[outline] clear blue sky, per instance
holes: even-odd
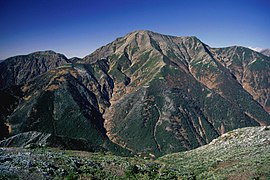
[[[174,0],[112,0],[108,1],[100,0],[76,0],[72,1],[66,0],[0,0],[0,59],[4,59],[13,55],[24,54],[40,50],[46,50],[50,49],[64,54],[68,57],[78,56],[83,57],[89,54],[99,47],[108,43],[134,30],[145,29],[165,34],[180,36],[185,36],[194,35],[210,46],[215,47],[221,47],[235,45],[258,47],[270,47],[270,0]]]

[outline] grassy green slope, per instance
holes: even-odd
[[[263,127],[254,127],[252,128],[246,128],[234,130],[223,135],[209,144],[193,150],[185,152],[167,155],[159,159],[162,162],[170,166],[169,167],[177,169],[184,178],[192,177],[198,179],[270,179],[270,129]]]

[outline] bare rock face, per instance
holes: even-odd
[[[38,71],[40,75],[32,79],[37,67],[33,66],[33,71],[25,78],[15,73],[10,77],[6,74],[2,75],[4,84],[20,84],[22,93],[18,106],[5,120],[11,128],[10,136],[23,132],[34,131],[70,138],[81,138],[86,140],[88,144],[97,147],[96,150],[104,149],[116,152],[125,152],[130,151],[135,153],[152,154],[159,156],[168,153],[192,149],[210,142],[215,138],[228,131],[241,127],[265,125],[270,124],[269,105],[269,75],[270,69],[269,58],[244,47],[234,47],[214,49],[208,46],[195,37],[179,37],[163,35],[149,31],[135,31],[115,40],[111,43],[98,49],[93,53],[82,59],[77,58],[70,63],[54,61],[54,67]],[[17,63],[16,58],[11,58],[10,62]]]

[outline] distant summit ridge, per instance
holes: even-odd
[[[270,48],[256,48],[248,47],[253,50],[261,53],[267,56],[270,56]]]

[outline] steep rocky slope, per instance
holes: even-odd
[[[220,49],[212,49],[213,54],[215,55],[217,60],[233,74],[237,80],[239,84],[241,84],[243,88],[253,96],[253,99],[260,103],[260,104],[269,114],[270,110],[270,83],[269,79],[270,75],[270,58],[267,57],[257,52],[248,49],[243,47],[239,47],[235,46],[236,47],[231,47]]]
[[[84,151],[65,151],[57,149],[49,149],[45,148],[39,149],[7,148],[0,148],[0,179],[95,179],[233,179],[237,180],[256,179],[270,179],[270,174],[269,170],[270,166],[270,128],[260,127],[247,128],[239,129],[224,134],[219,138],[214,140],[208,145],[190,151],[172,154],[167,155],[156,160],[144,159],[137,157],[122,157],[109,154],[82,152]]]
[[[16,85],[21,93],[17,98],[16,104],[4,121],[9,127],[9,136],[30,131],[36,131],[73,139],[82,139],[87,141],[92,150],[107,150],[125,152],[129,151],[141,154],[152,154],[159,156],[164,154],[192,149],[204,145],[225,132],[241,127],[265,125],[270,124],[269,105],[269,83],[270,62],[269,58],[244,47],[233,47],[217,49],[211,48],[195,37],[179,37],[163,35],[149,31],[134,31],[99,49],[82,59],[77,58],[69,60],[55,53],[48,58],[41,58],[47,68],[41,70],[32,64],[30,74],[23,69],[28,66],[18,65],[23,76],[11,72],[11,78],[5,70],[1,75],[4,88],[11,84]],[[0,65],[7,61],[11,64],[16,64],[17,58],[11,58]],[[29,59],[26,64],[40,61]],[[52,54],[52,52],[44,52],[40,54]]]

